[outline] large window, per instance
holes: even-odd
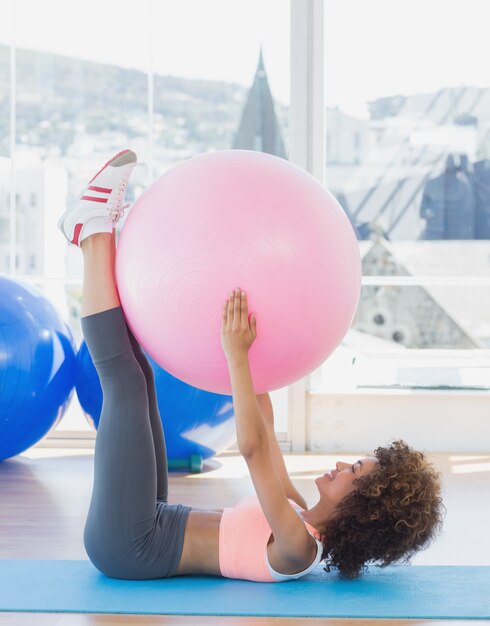
[[[289,3],[281,0],[240,2],[187,0],[172,3],[144,0],[130,9],[116,0],[89,1],[79,4],[53,0],[10,0],[4,8],[4,18],[0,22],[1,109],[0,114],[0,272],[13,274],[41,288],[70,323],[78,346],[82,339],[79,321],[82,268],[81,252],[65,243],[55,225],[64,207],[76,201],[80,190],[99,164],[127,145],[137,151],[139,164],[131,178],[126,198],[131,202],[166,169],[187,158],[213,150],[241,148],[259,150],[288,158],[289,61],[290,57]],[[70,409],[59,426],[61,430],[89,430],[74,395]],[[10,102],[16,107],[11,123]]]
[[[482,0],[470,0],[463,5],[432,0],[417,0],[403,5],[385,0],[328,0],[325,4],[326,165],[326,183],[342,204],[357,232],[363,263],[364,287],[352,329],[336,356],[344,367],[329,367],[330,385],[352,389],[389,387],[393,388],[488,389],[490,284],[490,84],[486,65],[488,5]]]
[[[486,0],[468,0],[463,7],[437,0],[415,0],[403,7],[388,0],[326,0],[324,4],[325,84],[325,137],[314,135],[314,126],[305,124],[312,141],[325,141],[325,182],[346,211],[357,234],[363,262],[364,286],[354,324],[340,347],[311,378],[309,387],[352,392],[361,389],[487,389],[490,356],[490,91],[486,66]],[[128,201],[135,200],[150,183],[179,161],[208,151],[237,148],[259,150],[290,159],[290,91],[300,92],[297,84],[290,85],[291,59],[306,58],[305,50],[291,50],[290,2],[209,0],[143,1],[130,10],[115,0],[89,1],[79,5],[55,0],[11,0],[5,3],[0,32],[0,268],[40,287],[70,322],[78,346],[82,338],[79,323],[82,267],[81,255],[59,235],[55,224],[65,205],[73,202],[96,166],[124,146],[131,146],[140,160],[128,190]],[[90,430],[73,399],[71,412],[59,428]],[[296,10],[317,5],[295,1]]]

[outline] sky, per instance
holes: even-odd
[[[261,44],[273,96],[285,104],[289,103],[290,75],[290,0],[139,0],[133,3],[113,0],[84,0],[83,4],[68,0],[0,0],[3,16],[0,22],[0,42],[9,44],[13,40],[17,46],[144,70],[151,66],[156,73],[206,80],[221,80],[249,86],[253,80]],[[490,86],[490,73],[488,69],[488,25],[490,17],[490,0],[376,0],[325,0],[325,89],[327,106],[338,106],[347,113],[364,118],[368,117],[367,102],[378,97],[401,94],[407,95],[438,90],[442,87],[463,85]]]

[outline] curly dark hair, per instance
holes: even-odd
[[[423,453],[409,447],[402,439],[391,441],[389,447],[378,447],[374,452],[380,463],[374,471],[355,480],[356,489],[342,499],[321,531],[324,549],[322,558],[326,560],[326,572],[333,567],[338,568],[340,577],[356,579],[369,562],[375,563],[380,567],[384,567],[396,561],[408,562],[414,553],[427,547],[442,527],[444,507],[441,496],[441,476]]]

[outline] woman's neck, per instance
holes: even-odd
[[[333,513],[335,507],[331,506],[321,500],[314,506],[307,510],[300,512],[302,519],[318,531],[323,528],[330,517]]]

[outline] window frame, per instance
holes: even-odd
[[[325,39],[324,16],[324,0],[290,0],[290,62],[291,82],[289,119],[290,131],[290,161],[305,169],[324,186],[326,169],[325,86],[324,55]],[[10,191],[9,213],[10,219],[10,274],[29,283],[41,285],[48,290],[55,284],[63,291],[68,285],[81,284],[80,280],[64,276],[32,275],[24,276],[17,273],[15,265],[16,253],[16,205],[15,170],[16,124],[15,25],[14,4],[12,0],[12,40],[10,46]],[[310,408],[311,395],[316,393],[310,386],[312,374],[280,391],[287,394],[287,432],[277,432],[283,448],[296,452],[304,452],[307,448],[318,451],[314,436],[313,414]],[[363,277],[363,285],[414,285],[435,284],[489,286],[490,279],[460,276],[437,277],[419,276],[402,277],[395,276]],[[96,434],[77,431],[49,432],[44,445],[69,442],[72,447],[85,446],[87,441],[93,442]],[[148,67],[148,115],[150,121],[148,135],[151,157],[153,142],[153,65],[151,60]],[[400,403],[405,401],[406,394],[380,389],[379,394],[397,398]],[[482,393],[472,401],[487,402],[488,394]],[[353,403],[360,394],[349,394]],[[421,403],[425,394],[420,394]],[[322,451],[330,449],[321,446]],[[443,395],[447,402],[447,393]]]

